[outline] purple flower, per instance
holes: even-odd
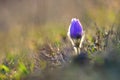
[[[81,24],[79,20],[80,19],[73,18],[71,21],[69,28],[68,35],[73,39],[77,39],[81,38],[83,33],[83,29]]]

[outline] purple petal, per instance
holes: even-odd
[[[76,39],[81,38],[83,33],[83,29],[81,24],[79,20],[80,19],[73,18],[71,21],[71,23],[69,27],[70,37],[74,39]]]

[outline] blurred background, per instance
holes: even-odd
[[[0,46],[0,50],[1,54],[10,49],[11,50],[16,48],[16,50],[18,46],[20,50],[20,47],[31,45],[31,43],[35,40],[37,40],[40,45],[43,41],[42,42],[43,37],[49,37],[51,40],[53,35],[54,35],[54,39],[59,36],[60,33],[66,35],[69,24],[71,20],[71,18],[75,18],[73,17],[79,18],[82,24],[85,29],[91,29],[90,27],[94,26],[95,22],[98,26],[104,27],[108,27],[114,24],[116,20],[116,18],[118,18],[119,13],[120,1],[118,0],[83,0],[64,0],[66,1],[60,0],[0,0],[0,42],[1,40]]]
[[[42,47],[44,44],[49,42],[52,43],[57,43],[61,42],[62,38],[66,36],[68,28],[72,18],[76,17],[76,18],[80,19],[81,22],[83,26],[83,28],[88,36],[92,36],[94,35],[94,31],[93,31],[96,25],[99,27],[104,27],[107,31],[111,26],[116,25],[114,26],[119,26],[120,22],[120,1],[118,0],[0,0],[0,57],[1,55],[0,61],[1,65],[4,61],[4,59],[9,61],[14,60],[16,60],[16,56],[11,58],[10,56],[13,55],[20,55],[19,57],[20,61],[25,58],[28,57],[32,56],[28,54],[33,54],[37,52],[38,48]]]

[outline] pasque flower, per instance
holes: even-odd
[[[80,54],[80,50],[82,46],[82,44],[84,40],[85,35],[85,31],[83,31],[83,28],[79,20],[80,19],[73,18],[71,21],[70,26],[69,24],[68,34],[67,32],[68,37],[70,40],[72,44],[76,54]]]
[[[80,19],[73,18],[71,21],[68,32],[68,35],[73,39],[77,39],[81,38],[83,33],[83,29],[81,24],[79,20]]]

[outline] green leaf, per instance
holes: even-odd
[[[9,72],[10,70],[8,66],[7,68],[7,66],[2,64],[1,66],[0,64],[0,70],[4,70],[5,72]]]

